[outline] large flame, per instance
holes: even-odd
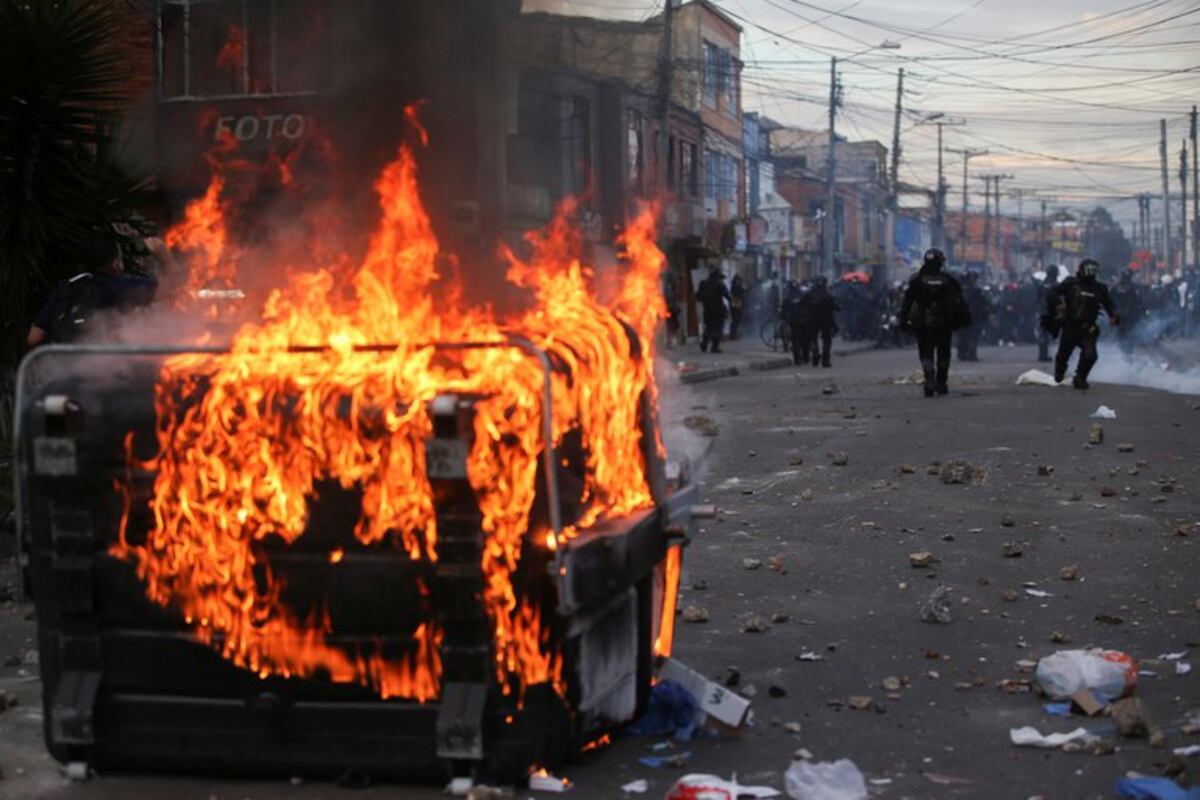
[[[478,397],[466,474],[477,499],[484,532],[482,601],[492,624],[495,677],[507,692],[545,681],[562,686],[561,651],[551,637],[546,601],[521,593],[514,581],[522,556],[597,523],[651,505],[639,416],[645,399],[654,400],[653,345],[655,328],[665,313],[658,284],[664,257],[654,244],[654,209],[644,209],[620,238],[621,260],[614,286],[598,287],[592,270],[582,263],[572,204],[565,204],[548,230],[529,237],[530,258],[507,252],[509,281],[533,294],[532,307],[509,318],[433,300],[440,248],[419,197],[415,157],[406,145],[376,180],[381,216],[363,258],[347,282],[335,264],[288,270],[288,283],[268,296],[261,320],[243,325],[227,354],[173,356],[163,365],[155,399],[158,418],[151,528],[143,544],[128,538],[128,505],[116,554],[132,560],[151,600],[178,609],[200,637],[238,665],[265,675],[321,676],[370,686],[385,697],[434,698],[439,693],[441,632],[434,613],[415,633],[404,657],[374,647],[352,652],[329,640],[330,622],[323,612],[301,619],[282,599],[283,579],[273,574],[262,545],[271,538],[291,544],[304,534],[319,482],[332,480],[362,496],[354,534],[360,544],[393,547],[415,562],[433,564],[439,556],[432,490],[425,469],[425,443],[433,431],[429,405],[438,394],[453,393]],[[524,337],[551,356],[554,444],[578,430],[587,458],[578,521],[558,538],[530,528],[543,442],[543,367],[527,353],[509,346],[446,350],[433,343],[504,343],[512,334]],[[224,222],[219,172],[208,192],[193,203],[167,240],[190,251],[194,274],[209,280],[237,262]],[[331,570],[345,563],[340,549],[328,555]]]

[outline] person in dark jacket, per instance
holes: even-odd
[[[1079,347],[1080,353],[1073,382],[1075,389],[1086,390],[1089,386],[1086,378],[1098,359],[1097,342],[1099,335],[1098,317],[1100,310],[1104,310],[1113,325],[1120,325],[1107,285],[1097,279],[1100,264],[1092,259],[1084,259],[1080,264],[1076,276],[1067,278],[1050,293],[1042,320],[1042,327],[1052,332],[1057,328],[1061,331],[1060,343],[1055,360],[1055,381],[1060,383],[1064,380],[1069,361],[1074,350]]]
[[[1125,355],[1130,355],[1134,347],[1134,332],[1145,311],[1141,288],[1133,282],[1133,272],[1127,269],[1122,271],[1120,278],[1110,293],[1114,307],[1123,324],[1118,327],[1117,334],[1121,350]]]
[[[991,305],[987,297],[979,285],[977,273],[968,271],[965,276],[966,285],[963,290],[963,295],[971,316],[971,324],[959,330],[957,336],[958,358],[963,361],[978,361],[978,346],[982,331],[991,314]]]
[[[1045,276],[1038,284],[1038,299],[1039,309],[1044,308],[1049,295],[1054,289],[1058,281],[1060,271],[1058,265],[1051,265],[1046,268]],[[1049,363],[1052,359],[1049,353],[1049,346],[1054,337],[1044,326],[1039,330],[1038,343],[1039,352],[1037,361]]]
[[[809,286],[792,283],[789,287],[782,306],[782,318],[789,328],[794,366],[808,365],[814,346],[814,332],[810,301],[811,290]]]
[[[714,268],[698,287],[696,297],[702,307],[703,329],[700,345],[702,352],[706,352],[711,344],[713,354],[721,352],[720,344],[731,298],[730,293],[724,282],[724,275],[718,268]]]
[[[936,393],[942,395],[948,394],[948,379],[953,331],[971,323],[960,284],[954,277],[944,272],[945,257],[941,250],[932,248],[924,254],[922,267],[909,282],[906,289],[900,315],[902,328],[915,332],[924,378],[924,396],[931,397]]]
[[[815,279],[808,301],[814,334],[812,361],[813,366],[831,367],[831,346],[833,337],[837,330],[836,313],[840,308],[838,301],[829,291],[827,277],[820,276]]]
[[[740,326],[745,308],[747,291],[741,274],[735,274],[730,284],[730,333],[729,338],[732,340],[737,339]]]
[[[45,343],[72,343],[88,333],[96,334],[95,319],[98,312],[110,310],[122,312],[152,303],[160,284],[156,278],[128,273],[115,235],[109,230],[96,232],[84,245],[80,262],[84,271],[57,285],[37,315],[28,332],[26,344],[31,349]],[[147,238],[144,242],[147,249],[163,266],[171,266],[171,256],[161,239]]]

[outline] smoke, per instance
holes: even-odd
[[[1153,388],[1177,394],[1200,395],[1200,345],[1191,340],[1171,338],[1184,332],[1185,319],[1182,307],[1172,301],[1151,311],[1139,321],[1128,335],[1132,344],[1126,343],[1127,351],[1121,348],[1121,339],[1116,336],[1105,336],[1106,347],[1091,375],[1097,382]]]
[[[1139,352],[1127,356],[1123,354],[1103,354],[1090,377],[1097,382],[1141,387],[1161,390],[1176,394],[1200,395],[1200,366],[1177,367],[1174,363],[1161,357],[1156,358],[1145,352]]]
[[[685,465],[692,481],[703,480],[709,466],[709,453],[714,441],[713,437],[704,435],[696,424],[697,420],[709,419],[714,427],[720,422],[712,409],[713,403],[712,395],[682,382],[676,364],[668,359],[668,354],[660,354],[656,362],[656,380],[659,390],[659,419],[661,434],[666,448],[669,461]]]

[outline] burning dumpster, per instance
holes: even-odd
[[[43,348],[25,360],[18,381],[19,520],[37,604],[47,746],[58,760],[115,768],[327,776],[353,771],[405,778],[470,773],[512,778],[536,765],[554,765],[637,713],[648,692],[656,657],[670,653],[676,591],[693,490],[668,476],[656,416],[653,340],[662,313],[652,212],[637,217],[620,238],[621,260],[610,280],[600,281],[579,259],[568,207],[546,232],[530,236],[528,255],[507,254],[508,278],[529,297],[526,306],[502,315],[487,308],[463,308],[437,270],[445,260],[419,198],[415,157],[404,147],[376,181],[380,216],[360,259],[310,248],[318,264],[282,265],[287,278],[228,342],[212,344],[201,337],[167,346],[92,344]],[[191,287],[233,278],[237,257],[211,193],[197,202],[173,240],[194,254]]]

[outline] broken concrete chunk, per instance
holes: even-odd
[[[743,568],[747,570],[758,570],[762,565],[762,561],[755,558],[744,558],[742,561]]]
[[[934,624],[948,624],[953,621],[949,597],[952,591],[951,587],[939,584],[923,602],[920,608],[920,615],[923,622]]]
[[[923,568],[927,567],[936,561],[935,555],[928,551],[920,551],[909,554],[910,565],[915,568]]]
[[[709,614],[708,610],[701,606],[693,605],[688,605],[683,612],[683,618],[686,623],[703,623],[709,621]]]
[[[1079,569],[1077,565],[1069,565],[1061,568],[1059,574],[1060,579],[1064,581],[1074,581],[1077,577]]]
[[[848,465],[849,459],[848,455],[845,452],[839,451],[831,455],[831,465],[840,467]]]
[[[1104,433],[1103,425],[1099,423],[1093,423],[1090,430],[1088,440],[1090,444],[1099,445],[1103,443]]]
[[[1117,448],[1118,452],[1125,453],[1130,453],[1135,451],[1135,445],[1131,443],[1118,443]]]
[[[1002,555],[1006,558],[1015,558],[1023,556],[1023,545],[1018,542],[1006,542],[1002,544]]]

